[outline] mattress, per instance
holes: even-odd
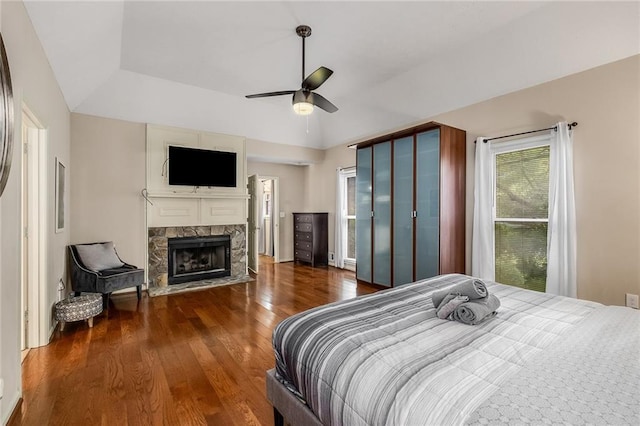
[[[494,317],[474,326],[437,318],[431,299],[432,291],[471,279],[465,275],[450,274],[312,309],[285,319],[274,329],[273,342],[276,361],[276,377],[326,425],[393,425],[533,423],[640,424],[640,312],[628,308],[603,306],[597,303],[534,292],[491,282],[486,282],[489,292],[500,298],[501,306]]]

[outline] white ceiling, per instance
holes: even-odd
[[[324,148],[421,122],[431,116],[640,53],[640,2],[373,2],[201,1],[197,2],[165,1],[38,2],[26,0],[26,7],[71,111],[138,122],[154,123],[245,136],[252,139],[302,146]],[[334,70],[334,75],[317,91],[340,108],[332,115],[318,109],[307,119],[293,114],[290,96],[247,100],[244,95],[261,92],[298,89],[301,81],[301,40],[295,33],[296,25],[310,25],[314,33],[306,40],[306,75],[322,65]]]

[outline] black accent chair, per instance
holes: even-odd
[[[144,283],[144,270],[122,261],[115,250],[112,242],[72,245],[68,246],[72,289],[77,297],[82,292],[102,293],[104,310],[108,307],[109,300],[111,292],[127,288],[136,287],[138,300],[141,299],[142,284]],[[111,260],[115,259],[120,260],[121,266],[114,267],[98,270],[93,270],[86,266],[78,250],[78,246],[94,246],[99,244],[107,251]]]

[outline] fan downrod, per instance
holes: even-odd
[[[296,31],[297,35],[303,38],[309,37],[311,35],[312,31],[310,27],[306,25],[301,25],[297,27],[296,26]]]

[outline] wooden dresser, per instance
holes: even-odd
[[[327,267],[328,263],[328,213],[293,213],[294,219],[294,261],[298,261],[310,263],[313,267],[322,265]]]

